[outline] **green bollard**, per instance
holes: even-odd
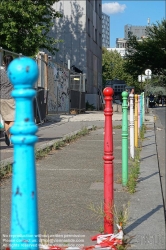
[[[128,181],[128,106],[127,102],[128,96],[128,92],[124,91],[122,93],[122,101],[123,99],[122,106],[122,186],[126,186]]]

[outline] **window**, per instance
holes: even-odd
[[[97,29],[95,29],[95,41],[97,44]]]
[[[95,2],[95,11],[97,14],[97,1],[93,1]]]
[[[102,44],[102,40],[100,32],[99,34],[99,44],[100,48]]]
[[[101,4],[99,4],[99,16],[101,16]],[[102,18],[103,20],[103,15]]]
[[[88,34],[90,37],[90,19],[88,17]]]

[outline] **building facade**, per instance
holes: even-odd
[[[137,40],[141,41],[143,40],[141,39],[146,37],[146,32],[147,26],[139,26],[125,25],[124,28],[124,38],[116,38],[116,48],[126,48],[127,42],[129,38],[130,35],[136,36]]]
[[[126,54],[126,48],[107,48],[108,51],[116,51],[120,54],[122,58],[124,58]]]
[[[127,40],[128,40],[130,35],[136,36],[138,40],[140,40],[144,37],[146,36],[146,30],[147,26],[139,26],[125,25],[124,28],[124,36],[126,37],[123,37]]]
[[[55,46],[59,51],[53,56],[53,60],[66,66],[70,64],[70,67],[78,72],[85,74],[86,82],[85,86],[85,90],[87,94],[98,94],[98,88],[101,88],[102,84],[102,14],[101,7],[102,3],[101,0],[96,1],[94,0],[88,0],[80,1],[74,0],[70,1],[62,0],[53,5],[56,11],[62,13],[63,17],[55,19],[53,28],[50,34],[58,40],[63,40]]]
[[[116,48],[120,48],[123,49],[121,48],[126,48],[127,43],[127,39],[123,38],[116,38]]]
[[[110,16],[102,12],[102,47],[109,48],[110,46]]]

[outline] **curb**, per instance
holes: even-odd
[[[44,143],[41,145],[40,145],[37,147],[35,149],[36,152],[43,150],[49,147],[49,148],[53,146],[55,143],[64,141],[66,139],[69,137],[71,137],[75,135],[76,135],[84,129],[80,129],[78,130],[77,130],[73,132],[69,133],[65,135],[60,139],[51,140],[50,142]],[[13,157],[9,158],[8,158],[4,160],[0,161],[0,169],[5,167],[11,164],[13,164]],[[89,130],[89,131],[93,129],[94,126],[86,126],[88,127],[83,127],[85,128]]]

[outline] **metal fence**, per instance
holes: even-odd
[[[37,93],[34,99],[34,116],[36,123],[43,123],[45,120],[47,112],[48,87],[47,80],[47,66],[48,56],[44,54],[40,55],[40,53],[33,59],[35,59],[38,65],[39,69],[39,76],[38,80],[35,84],[35,88],[37,92]],[[12,55],[14,59],[15,58],[23,56],[22,53],[17,53],[4,49],[1,46],[0,48],[0,66],[3,66],[3,57],[6,55]]]
[[[38,80],[35,84],[35,88],[37,92],[37,94],[34,100],[34,111],[35,119],[37,123],[41,123],[45,121],[46,115],[50,113],[70,113],[70,109],[75,109],[79,112],[85,109],[85,81],[86,75],[78,73],[71,71],[66,67],[52,61],[45,52],[41,51],[34,58],[38,64],[39,70],[39,76]],[[11,54],[14,58],[18,57],[23,56],[20,52],[19,54],[4,49],[0,47],[0,67],[3,63],[3,56],[7,54]]]
[[[1,47],[0,48],[0,66],[3,66],[3,57],[8,54],[8,55],[12,55],[14,58],[22,56],[22,54],[21,53],[17,54],[19,53],[15,53],[11,51],[4,49]]]

